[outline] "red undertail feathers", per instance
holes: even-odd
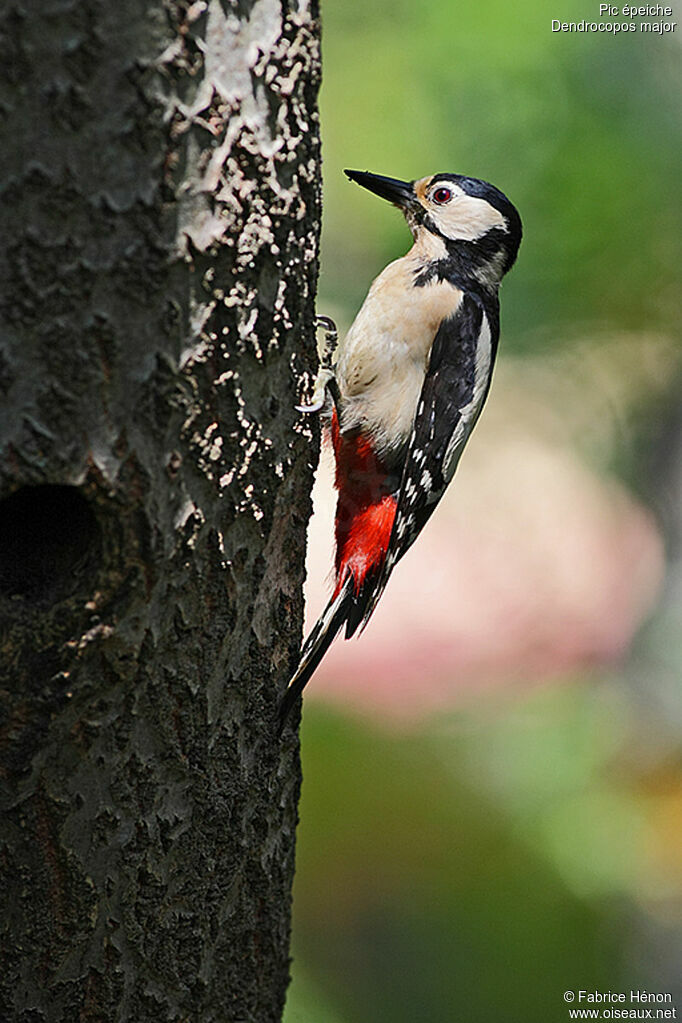
[[[353,634],[366,617],[385,558],[396,512],[396,498],[390,491],[389,473],[377,455],[370,440],[359,433],[344,435],[340,432],[337,415],[334,410],[331,431],[336,463],[336,485],[338,496],[335,527],[336,539],[336,585],[330,601],[303,646],[298,668],[282,700],[280,707],[280,730],[297,699],[334,639],[345,624],[347,638]]]
[[[337,596],[349,580],[352,608],[347,621],[346,636],[352,635],[360,622],[367,604],[372,582],[379,574],[387,551],[396,511],[396,497],[390,492],[389,471],[377,454],[370,439],[358,432],[342,435],[335,411],[332,420],[332,439],[336,462],[336,486],[338,493],[335,528],[336,538],[336,585],[333,596]]]

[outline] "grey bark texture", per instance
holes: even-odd
[[[0,10],[0,539],[0,1021],[49,1021],[279,1021],[286,989],[299,765],[297,740],[290,726],[277,738],[276,707],[300,644],[305,537],[318,436],[293,408],[315,360],[313,321],[319,229],[318,18],[315,0],[3,0]]]

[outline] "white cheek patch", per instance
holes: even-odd
[[[431,218],[443,235],[454,240],[476,241],[494,228],[508,230],[508,224],[502,214],[484,199],[467,195],[463,193],[454,197],[448,204],[436,209],[432,207],[430,211]]]

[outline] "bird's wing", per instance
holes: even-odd
[[[393,568],[414,541],[432,513],[453,476],[463,449],[480,413],[489,389],[499,332],[496,304],[486,309],[477,297],[465,292],[454,314],[443,320],[434,340],[409,442],[398,495],[396,512],[386,558],[362,617],[363,628],[369,619],[384,589]]]

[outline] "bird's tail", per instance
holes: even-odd
[[[290,711],[335,638],[347,619],[353,600],[353,580],[349,574],[344,583],[331,599],[321,616],[311,631],[302,649],[299,664],[280,703],[279,714],[279,727],[281,732]]]

